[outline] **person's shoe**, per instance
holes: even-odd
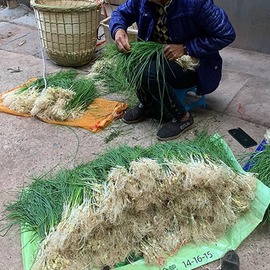
[[[144,119],[145,115],[147,112],[147,107],[141,103],[140,103],[135,106],[135,107],[131,109],[126,111],[123,117],[123,121],[128,124],[136,123],[140,122]]]
[[[157,139],[163,141],[172,140],[177,138],[185,131],[192,127],[192,126],[194,122],[193,116],[190,114],[188,119],[185,121],[181,120],[178,120],[174,118],[170,121],[164,124],[161,128],[157,133]]]
[[[222,259],[221,266],[221,270],[239,270],[240,264],[239,257],[235,251],[231,250],[226,253],[225,254]]]
[[[137,123],[143,121],[145,118],[150,117],[151,119],[151,115],[154,114],[154,108],[151,106],[146,106],[141,103],[140,103],[133,108],[125,112],[124,116],[123,117],[123,121],[128,124],[130,124]]]

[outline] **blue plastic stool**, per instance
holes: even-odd
[[[196,86],[194,87],[183,89],[175,89],[175,93],[177,97],[185,107],[187,111],[188,111],[196,107],[201,107],[206,108],[207,106],[206,102],[205,95],[197,95],[197,88]],[[191,95],[189,95],[187,94],[190,92],[195,93]]]

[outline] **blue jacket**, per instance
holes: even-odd
[[[219,51],[234,41],[236,36],[233,26],[231,25],[225,12],[220,8],[213,4],[213,0],[173,0],[167,10],[168,14],[167,25],[173,44],[184,44],[189,55],[200,59],[200,65],[197,69],[198,83],[198,93],[205,94],[212,92],[217,88],[221,80],[222,60],[220,56]],[[146,41],[150,40],[153,29],[155,25],[154,16],[155,12],[154,3],[147,0],[128,0],[116,9],[112,14],[110,22],[110,28],[111,36],[114,38],[116,30],[120,28],[127,30],[128,26],[132,25],[135,21],[138,26],[138,38]]]

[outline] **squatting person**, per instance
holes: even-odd
[[[112,14],[110,22],[110,30],[112,38],[114,39],[119,50],[127,54],[131,48],[127,32],[128,27],[136,21],[138,28],[138,40],[158,42],[164,44],[164,56],[166,59],[163,77],[157,75],[155,58],[152,60],[144,70],[142,82],[136,93],[139,100],[138,105],[127,111],[123,117],[123,121],[128,124],[139,122],[151,116],[153,112],[157,110],[158,105],[160,110],[165,109],[169,114],[170,120],[163,125],[157,133],[158,140],[170,140],[178,138],[183,131],[191,127],[194,122],[193,117],[180,102],[175,93],[175,89],[179,90],[196,86],[198,94],[207,94],[216,90],[221,80],[222,64],[222,59],[218,51],[234,42],[236,35],[234,29],[225,12],[219,7],[214,4],[212,0],[127,0],[124,4],[120,5]],[[184,55],[189,55],[199,60],[199,64],[195,70],[186,70],[176,62]],[[162,96],[162,102],[158,88],[165,82],[164,88],[166,93]]]

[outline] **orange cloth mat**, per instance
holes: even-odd
[[[128,104],[120,102],[108,100],[103,98],[97,98],[90,104],[82,117],[75,119],[68,119],[64,121],[56,121],[38,118],[42,121],[46,122],[46,123],[62,125],[77,127],[83,128],[93,132],[97,132],[104,128],[115,119],[120,118],[126,109]],[[32,79],[24,84],[0,94],[0,112],[2,112],[14,115],[28,117],[32,117],[31,114],[20,113],[12,110],[7,107],[3,104],[3,100],[2,96],[7,92],[14,91],[20,88],[24,85],[26,85],[35,79]]]

